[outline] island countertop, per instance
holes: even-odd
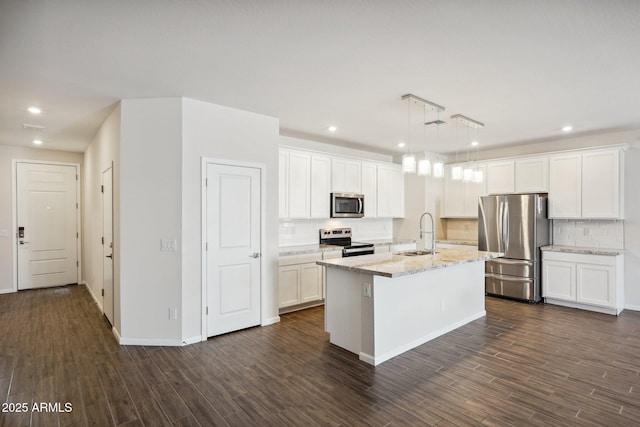
[[[495,258],[503,257],[504,253],[468,250],[448,249],[439,249],[435,256],[429,255],[411,256],[383,253],[317,261],[318,265],[351,271],[376,275],[392,278],[415,274],[435,269],[446,268],[461,264],[482,261]]]

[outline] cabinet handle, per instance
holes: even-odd
[[[260,257],[260,253],[258,252],[256,252],[250,255],[249,256],[249,257],[254,258],[258,258]]]

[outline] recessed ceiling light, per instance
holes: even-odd
[[[402,148],[406,145],[405,144],[404,142],[400,142],[396,145],[398,145],[398,147]]]
[[[479,144],[479,142],[477,141],[472,141],[471,144],[473,146],[478,146]]]
[[[28,106],[28,111],[33,114],[39,114],[43,111],[40,108],[33,106],[29,107]]]
[[[568,132],[572,131],[573,127],[570,125],[566,125],[568,126],[564,126],[562,129],[563,132]]]
[[[33,139],[33,144],[38,145],[42,145],[43,141],[41,140],[35,139],[34,141]]]
[[[337,127],[332,125],[333,126],[329,126],[328,129],[330,132],[334,132],[337,131]]]

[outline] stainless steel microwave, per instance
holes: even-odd
[[[364,195],[360,194],[346,193],[331,193],[331,218],[360,218],[364,216]]]

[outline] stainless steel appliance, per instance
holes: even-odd
[[[331,213],[331,218],[359,218],[364,216],[364,195],[351,193],[331,193],[330,199]]]
[[[351,228],[335,228],[333,229],[319,229],[319,243],[322,244],[342,246],[342,256],[345,257],[372,254],[374,253],[374,245],[370,243],[361,243],[353,242],[351,238]]]
[[[547,194],[514,194],[512,195],[498,195],[481,197],[479,201],[478,244],[479,250],[501,252],[505,253],[504,258],[485,261],[485,290],[487,294],[502,296],[532,302],[541,301],[541,266],[540,247],[549,244],[549,221],[547,217]]]

